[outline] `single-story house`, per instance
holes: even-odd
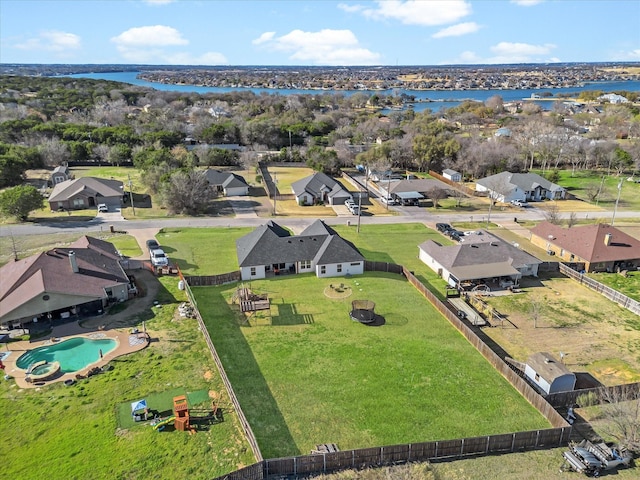
[[[297,181],[292,184],[292,190],[299,205],[312,205],[320,203],[327,203],[330,205],[343,205],[345,201],[353,197],[341,183],[321,172],[317,172],[309,176]]]
[[[534,385],[538,389],[544,394],[549,394],[574,390],[576,379],[575,374],[568,369],[565,365],[559,362],[547,352],[540,352],[531,355],[525,365],[525,375]]]
[[[330,277],[360,274],[364,273],[364,257],[353,244],[343,239],[330,227],[321,220],[317,220],[299,235],[293,235],[286,229],[271,221],[257,228],[252,232],[236,240],[237,257],[242,280],[262,279],[268,276],[289,273],[303,273],[314,272],[317,277]]]
[[[461,173],[451,169],[444,169],[442,173],[443,177],[454,182],[461,182],[462,180],[462,175]]]
[[[564,199],[566,195],[566,190],[562,187],[536,174],[530,173],[520,173],[503,172],[481,179],[476,182],[476,191],[481,192],[487,192],[490,197],[499,202],[508,203],[515,200],[524,201],[540,201],[546,199],[554,200],[557,199]]]
[[[496,279],[498,284],[517,284],[522,276],[537,276],[539,265],[543,262],[517,247],[484,230],[479,230],[472,234],[463,237],[463,241],[456,245],[444,246],[433,240],[429,240],[419,245],[419,259],[432,269],[450,285],[456,288],[460,288],[467,283],[486,283],[490,280]]]
[[[50,179],[50,184],[54,186],[64,181],[68,180],[72,178],[70,170],[67,165],[60,165],[55,168],[51,174]]]
[[[418,201],[428,196],[430,190],[439,189],[448,192],[450,187],[445,183],[435,179],[405,179],[403,180],[378,183],[378,187],[382,194],[397,201],[403,205],[417,205]]]
[[[600,224],[577,226],[567,228],[547,222],[542,222],[531,229],[531,243],[544,249],[549,253],[555,255],[562,261],[573,263],[584,264],[583,269],[587,272],[613,272],[640,268],[640,241],[613,226],[606,224]]]
[[[231,172],[227,172],[211,169],[207,169],[205,172],[205,176],[210,185],[219,193],[225,196],[245,196],[249,194],[249,187],[244,178],[241,176]]]
[[[110,208],[121,208],[123,199],[126,193],[123,182],[115,180],[92,177],[82,177],[74,180],[66,180],[56,184],[53,189],[48,199],[51,210],[69,210],[94,208],[101,204],[105,204]]]
[[[130,281],[120,262],[121,258],[113,244],[93,237],[84,236],[65,248],[57,248],[6,264],[0,268],[0,325],[18,326],[41,319],[64,319],[74,314],[93,315],[101,313],[109,303],[126,301],[129,297]]]

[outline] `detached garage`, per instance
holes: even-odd
[[[569,370],[565,365],[559,362],[547,352],[540,352],[532,355],[527,362],[525,368],[525,376],[532,381],[537,388],[544,394],[549,394],[574,390],[576,379],[575,374]]]

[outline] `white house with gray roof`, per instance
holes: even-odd
[[[490,197],[497,201],[507,203],[514,200],[525,201],[541,201],[545,199],[555,200],[560,199],[564,199],[566,195],[566,189],[534,173],[520,173],[503,172],[481,179],[476,182],[476,191],[481,192],[487,192]]]
[[[352,199],[352,195],[348,192],[342,184],[322,172],[321,171],[297,181],[292,184],[292,190],[299,205],[313,205],[319,203],[327,203],[330,205],[343,205],[347,199]]]
[[[364,258],[353,244],[343,239],[330,227],[320,220],[317,220],[299,235],[294,235],[279,225],[271,221],[257,228],[252,232],[236,241],[237,256],[242,280],[262,279],[270,276],[291,273],[315,273],[317,277],[331,277],[360,274],[364,273]]]
[[[232,172],[228,172],[212,169],[207,169],[205,172],[205,177],[213,189],[225,196],[245,196],[249,194],[249,187],[244,178],[243,177]]]
[[[427,241],[419,245],[419,258],[447,282],[451,286],[456,287],[465,282],[477,282],[492,279],[507,280],[517,284],[520,278],[524,276],[538,276],[538,267],[542,262],[528,253],[509,243],[483,230],[480,230],[474,234],[464,237],[461,243],[449,246],[444,246],[432,240]]]

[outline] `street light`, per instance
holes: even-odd
[[[273,199],[273,203],[274,207],[273,212],[273,216],[277,215],[276,205],[277,197],[277,174],[278,173],[274,172],[273,183],[274,188]]]

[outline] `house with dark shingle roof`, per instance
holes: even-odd
[[[295,182],[291,186],[297,202],[300,205],[312,205],[320,203],[327,203],[330,205],[343,205],[345,201],[352,198],[352,196],[341,183],[321,172],[317,172],[309,176]]]
[[[432,240],[427,241],[419,245],[419,258],[447,282],[451,286],[456,287],[465,282],[484,282],[491,279],[507,280],[517,284],[522,276],[538,276],[538,267],[542,262],[533,256],[517,247],[483,230],[479,230],[477,233],[463,237],[464,242],[455,245],[444,246]]]
[[[205,172],[205,177],[214,190],[225,196],[247,196],[250,188],[243,177],[232,172],[227,172],[211,169],[207,169]]]
[[[320,220],[317,220],[299,235],[294,235],[279,225],[271,221],[263,225],[236,241],[237,256],[242,280],[260,279],[284,273],[308,273],[313,272],[319,277],[330,277],[360,274],[364,273],[364,258],[353,244],[343,239],[330,227]]]
[[[583,264],[585,272],[615,272],[619,269],[624,270],[640,268],[640,241],[612,226],[607,224],[600,224],[577,226],[567,228],[547,222],[542,222],[531,229],[531,242],[536,245],[555,255],[562,261],[573,263]]]
[[[502,172],[497,174],[481,179],[476,182],[476,191],[481,192],[487,192],[495,201],[506,203],[516,200],[523,201],[541,201],[547,199],[553,200],[564,199],[566,195],[566,190],[562,187],[534,173],[520,173]]]
[[[92,177],[82,177],[74,180],[66,180],[56,184],[53,189],[48,199],[51,210],[70,210],[94,208],[101,204],[105,204],[109,207],[114,208],[120,208],[125,194],[123,182],[115,180]]]
[[[54,249],[6,264],[0,268],[0,324],[25,324],[50,314],[53,320],[68,317],[71,313],[86,314],[100,314],[109,303],[124,301],[129,298],[129,279],[120,263],[120,255],[111,243],[91,237],[84,236],[67,247]]]

